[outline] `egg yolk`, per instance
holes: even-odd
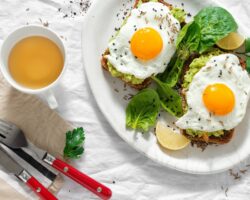
[[[161,51],[163,47],[163,41],[160,34],[154,29],[153,28],[145,27],[147,28],[143,28],[136,31],[132,37],[130,42],[130,46],[131,50],[135,57],[140,58],[138,59],[144,60],[146,61],[156,57]]]
[[[235,103],[235,98],[234,94],[231,89],[224,84],[219,83],[215,83],[217,84],[214,84],[207,86],[203,93],[203,101],[207,109],[211,112],[216,115],[225,115],[229,113],[233,110]]]

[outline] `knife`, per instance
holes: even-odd
[[[49,169],[48,168],[44,166],[30,155],[22,149],[20,148],[16,149],[8,147],[17,155],[29,164],[38,171],[44,176],[49,179],[49,180],[53,182],[56,179],[57,175]]]
[[[20,165],[14,160],[10,157],[9,156],[7,152],[1,147],[0,148],[0,163],[4,168],[7,171],[12,174],[13,174],[20,180],[24,183],[31,189],[41,198],[44,200],[57,200],[57,198],[51,193],[37,180],[27,171]]]
[[[106,200],[111,198],[112,194],[112,191],[108,188],[102,184],[98,182],[82,172],[74,168],[74,167],[55,157],[45,151],[40,149],[33,145],[34,144],[29,143],[27,148],[34,151],[37,156],[46,163],[59,171],[73,180],[86,188],[91,191],[102,199]]]

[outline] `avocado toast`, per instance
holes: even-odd
[[[110,55],[110,51],[108,47],[103,54],[101,60],[101,64],[102,68],[109,72],[113,77],[116,77],[120,79],[132,87],[139,90],[147,87],[151,82],[151,78],[149,77],[145,78],[145,79],[136,77],[132,74],[126,73],[121,72],[114,67],[107,58],[108,55]],[[172,8],[174,7],[170,4],[169,4],[162,0],[136,0],[134,6],[132,7],[137,8],[143,4],[149,2],[158,2],[169,8],[174,17],[179,20],[179,21],[181,25],[185,24],[185,15],[186,15],[183,9],[177,8]],[[121,27],[123,27],[126,23],[126,19]],[[119,34],[119,30],[116,34],[117,35]],[[111,39],[111,40],[115,38],[116,36]]]
[[[183,70],[179,85],[180,87],[179,92],[182,97],[183,110],[185,110],[189,109],[187,105],[186,98],[186,93],[188,89],[189,84],[191,83],[194,76],[206,63],[208,60],[214,56],[217,56],[226,52],[224,52],[218,49],[212,49],[211,51],[198,57],[192,58],[187,62],[183,69]],[[184,135],[188,138],[195,143],[220,144],[224,144],[229,142],[232,138],[234,133],[234,129],[228,130],[222,130],[213,132],[197,131],[190,129],[182,129],[181,131],[183,135]],[[247,64],[243,61],[244,60],[239,58],[242,68],[245,69],[246,65]]]

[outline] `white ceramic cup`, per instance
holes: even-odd
[[[66,66],[66,52],[65,47],[61,39],[56,33],[49,29],[41,26],[31,25],[27,26],[25,26],[21,27],[9,34],[7,38],[4,40],[1,48],[0,57],[0,69],[4,77],[9,83],[12,86],[18,90],[25,93],[32,94],[39,94],[44,95],[46,99],[50,107],[50,108],[54,109],[58,107],[58,104],[54,95],[52,89],[58,83],[62,76],[65,70]],[[12,77],[9,71],[8,63],[9,55],[12,49],[15,45],[16,43],[25,38],[29,37],[32,36],[42,36],[47,38],[54,42],[59,48],[63,56],[64,60],[64,65],[62,70],[60,74],[56,80],[49,85],[46,86],[42,88],[37,89],[33,89],[25,87],[16,82]]]

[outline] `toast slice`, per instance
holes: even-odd
[[[221,136],[217,137],[213,136],[209,136],[205,134],[201,137],[196,136],[192,136],[186,133],[186,130],[181,130],[182,134],[192,141],[193,143],[197,143],[200,146],[202,146],[201,143],[210,144],[225,144],[229,142],[232,138],[234,133],[234,129],[230,129],[232,130],[224,130],[224,134]],[[189,65],[194,58],[191,58],[187,63],[184,68],[181,80],[181,82],[183,82],[185,73],[189,70]],[[186,95],[184,90],[179,90],[181,91],[180,93],[182,97],[183,108],[184,106],[185,108],[187,104],[186,101]],[[246,64],[244,60],[240,58],[240,63],[243,69],[247,68],[246,67]]]
[[[133,84],[132,82],[128,82],[121,77],[117,77],[119,78],[123,81],[128,85],[133,88],[140,90],[146,88],[151,82],[151,78],[148,78],[144,80],[141,84]],[[109,55],[109,51],[107,48],[106,50],[102,55],[101,60],[101,64],[102,68],[109,72],[108,65],[108,60],[104,57],[107,55]],[[158,2],[163,4],[169,7],[169,9],[172,9],[172,5],[168,3],[167,3],[163,0],[158,0]],[[139,2],[141,1],[139,0],[135,0],[135,3],[133,7],[135,8],[137,7]],[[149,2],[151,0],[142,0],[143,3]]]

